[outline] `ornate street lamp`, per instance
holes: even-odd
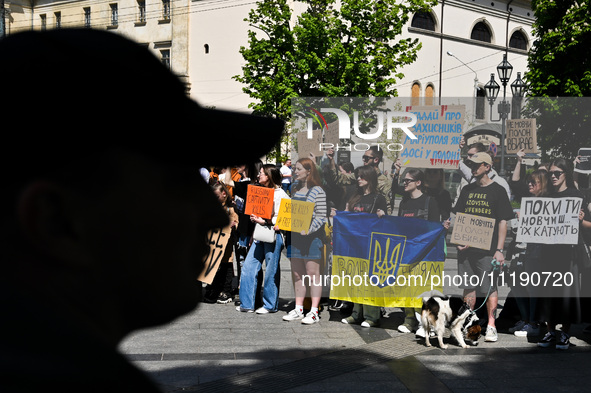
[[[507,55],[504,53],[502,62],[497,67],[497,71],[499,79],[503,87],[503,99],[498,105],[497,109],[499,115],[499,119],[493,119],[492,108],[493,104],[496,100],[500,91],[500,85],[495,81],[494,74],[491,74],[491,79],[484,87],[491,108],[490,115],[491,122],[501,121],[502,125],[501,136],[501,166],[500,175],[505,177],[505,144],[506,122],[511,108],[510,104],[506,99],[506,88],[512,73],[513,67],[507,60]],[[521,73],[518,71],[516,80],[510,85],[513,96],[520,99],[525,93],[527,86],[521,78]]]

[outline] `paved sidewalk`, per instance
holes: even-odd
[[[524,392],[589,391],[587,379],[588,363],[591,359],[591,337],[581,334],[582,325],[573,326],[572,347],[566,351],[537,348],[535,339],[519,338],[507,333],[500,333],[498,343],[485,343],[481,337],[478,347],[462,349],[452,343],[447,350],[428,348],[412,334],[398,333],[396,328],[404,319],[402,311],[396,308],[388,309],[380,328],[365,329],[359,326],[341,324],[341,313],[324,311],[318,324],[307,326],[300,323],[282,321],[282,316],[293,307],[293,291],[288,258],[281,259],[281,309],[278,313],[263,315],[237,312],[233,304],[203,304],[194,312],[168,325],[138,332],[125,340],[120,348],[139,367],[147,372],[165,391],[206,392],[277,391],[302,392],[358,391],[465,392],[477,390],[481,392]],[[456,260],[447,259],[444,270],[448,274],[456,273]],[[508,291],[500,290],[501,304]],[[445,293],[455,293],[450,288]]]

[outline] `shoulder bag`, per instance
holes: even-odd
[[[276,234],[273,226],[269,225],[263,225],[256,223],[253,235],[254,240],[260,241],[268,243],[274,243],[276,240]]]

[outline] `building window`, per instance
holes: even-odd
[[[523,33],[520,31],[515,31],[511,36],[509,44],[509,47],[517,49],[526,50],[527,50],[527,40]]]
[[[425,93],[425,105],[433,105],[434,101],[434,89],[433,85],[430,84],[426,86]]]
[[[419,28],[426,30],[435,31],[435,22],[430,12],[417,12],[413,17],[411,23],[411,27]]]
[[[47,29],[47,19],[46,14],[42,14],[41,16],[40,14],[40,18],[41,30],[43,30],[43,31]]]
[[[55,21],[55,28],[57,29],[61,28],[61,12],[56,12],[54,13]]]
[[[118,24],[118,4],[110,4],[111,14],[111,26],[117,26]]]
[[[170,4],[170,0],[162,0],[162,16],[163,20],[170,20],[171,13]]]
[[[485,112],[486,96],[485,91],[482,87],[478,87],[476,91],[476,102],[475,115],[476,119],[484,119],[485,117]]]
[[[487,25],[483,22],[478,22],[474,27],[471,34],[471,39],[479,41],[486,42],[490,43],[491,41],[492,36],[490,31]]]
[[[91,27],[91,11],[90,7],[85,7],[84,10],[84,27],[89,28]]]
[[[412,86],[411,91],[411,106],[416,106],[420,105],[420,87],[419,83],[415,82]]]
[[[138,3],[138,22],[143,23],[147,22],[146,21],[146,5],[144,0],[138,0],[137,5]]]
[[[170,50],[166,49],[167,50],[161,50],[161,61],[169,70],[171,67]]]

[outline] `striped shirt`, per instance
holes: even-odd
[[[291,199],[315,203],[312,221],[308,233],[312,233],[322,228],[322,227],[327,221],[327,204],[326,195],[323,189],[318,186],[314,186],[313,188],[307,191],[298,190],[292,197]]]

